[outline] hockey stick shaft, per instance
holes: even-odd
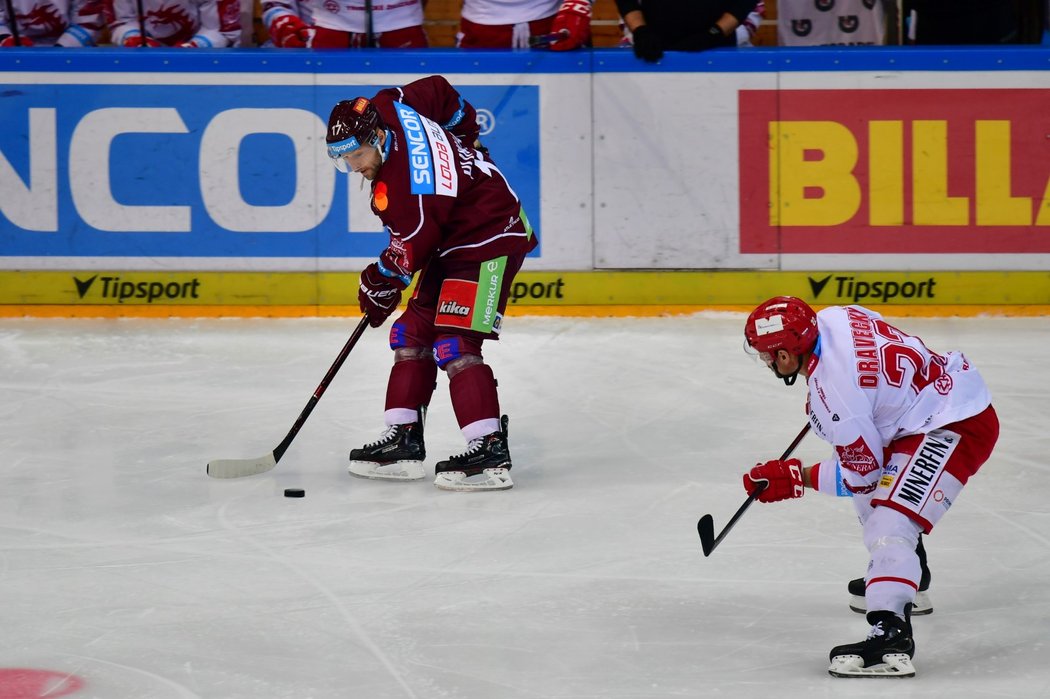
[[[136,4],[137,6],[138,22],[141,40],[140,48],[147,48],[147,36],[145,26],[145,17],[144,4],[143,0],[137,0]]]
[[[768,484],[763,482],[752,492],[729,521],[718,536],[714,537],[713,518],[710,514],[704,515],[698,522],[697,526],[704,555],[709,556],[751,505],[765,489]],[[779,459],[782,461],[787,459],[810,430],[810,425],[808,421]]]
[[[9,27],[11,31],[15,47],[21,47],[20,36],[18,26],[18,19],[14,9],[12,0],[6,0],[6,7]]]
[[[231,478],[258,474],[272,469],[280,460],[306,421],[365,330],[368,326],[368,317],[367,312],[355,328],[326,374],[299,415],[289,432],[271,453],[259,459],[235,460],[221,460],[210,462],[207,467],[208,475],[218,478]]]
[[[376,46],[374,28],[374,21],[373,0],[365,0],[366,24],[366,48],[375,48]]]

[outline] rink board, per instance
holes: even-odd
[[[544,310],[747,306],[775,294],[794,293],[815,303],[1030,308],[1049,303],[1045,270],[1050,268],[1050,145],[1043,115],[1050,113],[1050,49],[817,50],[763,49],[668,55],[657,67],[640,63],[628,52],[410,52],[153,51],[136,53],[133,64],[119,49],[73,53],[11,50],[0,54],[0,84],[6,103],[0,114],[0,303],[8,315],[77,313],[142,314],[320,314],[354,312],[357,272],[376,257],[387,238],[358,180],[337,175],[320,148],[328,111],[335,101],[440,72],[478,107],[483,139],[524,204],[540,240],[515,288],[512,306]]]
[[[811,272],[737,271],[521,272],[511,286],[510,313],[517,307],[549,312],[600,313],[610,307],[628,307],[647,312],[727,307],[751,307],[769,297],[786,294],[797,296],[817,305],[858,303],[875,308],[887,306],[975,309],[993,306],[1028,313],[1033,306],[1050,307],[1050,272],[840,272],[827,270]],[[277,315],[352,314],[356,313],[358,276],[355,272],[179,272],[165,273],[85,270],[73,272],[57,271],[0,272],[0,315],[36,314],[49,307],[76,315],[96,313],[103,315]]]

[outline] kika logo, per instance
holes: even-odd
[[[200,298],[199,293],[200,281],[196,278],[185,282],[173,281],[127,281],[115,276],[103,276],[95,275],[86,279],[73,278],[79,299],[85,299],[94,287],[102,299],[115,300],[118,304],[129,300],[140,301],[150,304],[158,300],[180,300]],[[99,286],[95,287],[96,281],[100,282]]]
[[[835,284],[832,288],[837,299],[844,299],[854,303],[865,299],[888,303],[894,299],[935,299],[934,287],[938,281],[932,277],[920,282],[907,281],[903,282],[880,279],[871,281],[859,280],[852,276],[837,276],[830,274],[822,278],[807,277],[814,299],[818,299],[830,281],[834,279]]]
[[[443,303],[439,306],[439,313],[446,315],[455,315],[465,317],[469,315],[471,310],[470,307],[461,305],[455,301],[450,300]]]

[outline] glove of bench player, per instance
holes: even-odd
[[[274,19],[267,30],[274,45],[281,48],[305,48],[311,44],[312,28],[307,25],[298,17],[292,14],[282,14]]]
[[[130,48],[141,48],[144,44],[148,47],[161,47],[164,45],[155,39],[147,36],[144,41],[142,36],[136,33],[136,34],[125,38],[122,43],[122,46]]]
[[[804,488],[801,462],[797,459],[783,460],[772,460],[763,464],[759,464],[752,468],[749,473],[743,475],[743,486],[748,495],[753,494],[759,484],[765,482],[768,486],[756,497],[760,502],[767,503],[802,497],[804,493]]]
[[[651,63],[658,62],[663,56],[664,52],[663,45],[663,41],[659,34],[649,25],[640,25],[633,32],[633,36],[634,52],[636,57]]]
[[[591,32],[590,28],[592,13],[590,0],[564,0],[552,24],[551,36],[554,37],[549,44],[550,51],[562,51],[573,50],[589,44],[591,39]]]
[[[383,269],[377,261],[364,268],[361,274],[358,298],[361,311],[367,313],[370,326],[374,328],[381,326],[399,305],[403,289],[407,287],[398,276],[389,276],[383,273]]]
[[[0,36],[0,47],[8,48],[16,46],[14,36],[10,34]],[[19,36],[19,45],[26,47],[31,47],[34,45],[31,39],[23,36]]]

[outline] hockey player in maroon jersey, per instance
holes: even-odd
[[[391,480],[416,480],[424,477],[424,418],[439,367],[447,374],[452,405],[468,450],[435,465],[435,486],[448,490],[502,490],[513,486],[507,436],[508,416],[501,417],[495,378],[482,357],[483,341],[498,339],[511,284],[527,253],[538,243],[515,192],[478,142],[476,112],[442,76],[431,76],[401,87],[382,90],[371,99],[360,97],[338,103],[331,112],[326,136],[328,153],[340,170],[359,173],[371,182],[371,207],[390,233],[389,244],[360,275],[359,304],[375,328],[393,313],[413,276],[418,274],[416,288],[405,310],[394,322],[389,337],[395,360],[387,386],[385,413],[387,428],[380,440],[350,452],[350,474],[361,477]]]
[[[919,537],[930,532],[992,452],[1000,431],[990,394],[980,374],[960,352],[935,353],[920,340],[890,325],[877,313],[859,306],[833,306],[817,312],[795,297],[775,297],[759,305],[745,321],[745,346],[789,386],[801,375],[808,385],[807,411],[811,428],[835,448],[833,458],[805,468],[798,459],[776,460],[757,465],[743,476],[744,488],[750,494],[764,484],[756,499],[766,503],[802,496],[807,488],[835,495],[850,495],[862,525],[863,542],[871,555],[863,598],[871,631],[866,640],[831,649],[829,673],[837,677],[911,677],[916,672],[911,660],[915,650],[910,618],[917,591],[923,587],[924,551]]]

